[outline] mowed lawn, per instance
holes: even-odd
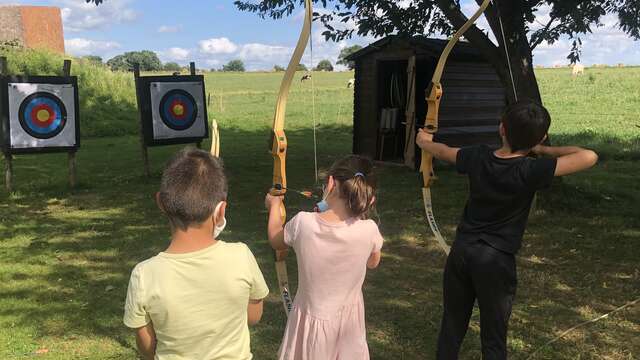
[[[129,274],[134,265],[164,249],[169,239],[168,226],[153,202],[164,162],[181,147],[150,148],[153,178],[143,179],[137,135],[84,139],[78,156],[79,188],[70,191],[66,183],[66,154],[16,157],[15,166],[15,193],[0,192],[0,359],[136,359],[135,340],[121,321]],[[553,118],[552,139],[555,144],[577,144],[591,147],[601,154],[600,163],[590,172],[564,179],[539,197],[519,258],[519,289],[510,324],[509,345],[511,358],[523,359],[569,327],[608,312],[640,296],[640,112],[640,68],[587,69],[585,76],[573,79],[566,69],[538,70],[540,86]],[[433,359],[441,310],[441,279],[445,258],[434,242],[424,217],[418,174],[398,166],[381,166],[378,212],[386,241],[381,266],[366,276],[365,291],[369,342],[373,359]],[[262,198],[270,185],[272,160],[267,148],[274,104],[282,73],[215,73],[207,75],[207,91],[211,94],[210,117],[218,119],[221,130],[221,149],[230,181],[228,225],[221,239],[245,242],[254,251],[271,289],[262,322],[252,329],[252,347],[256,359],[274,359],[285,324],[285,317],[278,299],[272,253],[265,238],[266,215]],[[317,121],[318,155],[322,169],[352,149],[352,90],[345,87],[353,73],[314,73],[314,84],[295,81],[290,99],[286,127],[290,145],[288,164],[289,187],[303,189],[314,187],[313,146],[313,120]],[[640,304],[580,329],[536,353],[536,359],[635,359],[640,357]],[[466,199],[466,181],[450,168],[441,168],[434,192],[436,219],[450,240]],[[479,318],[475,312],[460,359],[480,359]],[[289,215],[314,205],[292,193],[287,198]],[[296,283],[295,257],[292,252],[288,260],[290,278]]]

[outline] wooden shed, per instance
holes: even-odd
[[[416,126],[424,124],[427,109],[425,97],[439,57],[446,44],[445,40],[431,39],[420,36],[409,38],[389,36],[374,43],[351,55],[348,59],[355,62],[353,153],[385,161],[404,162],[407,166],[415,167],[419,159],[419,152],[415,145]],[[435,139],[456,147],[480,143],[499,145],[498,128],[501,114],[506,104],[505,89],[493,67],[469,43],[461,41],[454,49],[445,68],[442,80],[444,91],[440,109],[439,126]]]

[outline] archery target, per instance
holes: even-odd
[[[57,147],[76,147],[75,91],[73,85],[69,84],[12,83],[8,83],[9,122],[10,128],[10,140],[11,148],[18,149]]]
[[[30,95],[21,103],[18,114],[19,119],[22,129],[35,138],[42,139],[49,139],[59,134],[65,127],[67,116],[66,109],[60,98],[50,93],[44,92],[38,92]]]
[[[203,84],[200,82],[150,82],[150,89],[151,104],[152,112],[153,134],[153,139],[167,139],[182,138],[203,137],[207,135],[206,132],[204,108],[204,95]]]

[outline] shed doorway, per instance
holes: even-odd
[[[383,161],[402,161],[404,155],[405,139],[405,114],[407,106],[407,69],[408,61],[404,60],[394,61],[392,60],[378,61],[377,86],[378,123],[377,159]]]

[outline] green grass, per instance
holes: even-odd
[[[150,148],[153,177],[143,180],[136,135],[85,138],[78,156],[79,188],[71,191],[66,185],[66,155],[18,156],[15,161],[15,193],[0,192],[0,359],[30,359],[37,349],[49,349],[42,359],[135,359],[134,338],[120,322],[128,278],[134,264],[153,255],[168,244],[168,227],[153,202],[162,166],[179,147]],[[639,240],[640,164],[639,68],[587,70],[587,76],[573,79],[567,70],[540,70],[538,75],[546,103],[553,115],[552,139],[557,144],[574,143],[594,148],[602,154],[601,163],[592,171],[565,179],[540,197],[538,210],[532,216],[519,262],[519,289],[510,325],[509,348],[513,359],[522,359],[566,328],[601,314],[640,296]],[[432,359],[441,313],[441,281],[444,259],[425,222],[417,174],[405,168],[380,166],[379,216],[386,241],[381,267],[367,276],[365,296],[372,359]],[[211,93],[210,117],[218,119],[221,129],[222,153],[230,179],[229,224],[222,237],[226,241],[245,241],[255,254],[273,292],[276,288],[271,251],[265,239],[266,213],[262,210],[264,193],[270,185],[272,160],[265,149],[281,74],[257,73],[238,74],[208,73],[206,90]],[[288,172],[290,187],[303,188],[314,186],[312,120],[318,121],[319,162],[322,168],[351,150],[352,91],[345,88],[351,73],[314,73],[316,114],[312,113],[311,84],[296,81],[290,98],[286,128],[289,140]],[[635,306],[601,321],[578,330],[538,353],[537,359],[633,359],[640,356],[640,306]],[[450,240],[465,200],[466,182],[449,168],[443,168],[434,190],[436,217]],[[274,359],[285,324],[283,310],[274,293],[268,298],[263,321],[252,329],[252,346],[256,359]],[[460,359],[480,359],[478,317],[475,313]],[[117,112],[127,108],[131,93],[116,92],[123,102],[92,99],[98,112]],[[313,206],[293,193],[286,198],[289,214]],[[91,135],[111,134],[113,123],[106,123]],[[294,254],[288,260],[290,277],[296,282]]]

